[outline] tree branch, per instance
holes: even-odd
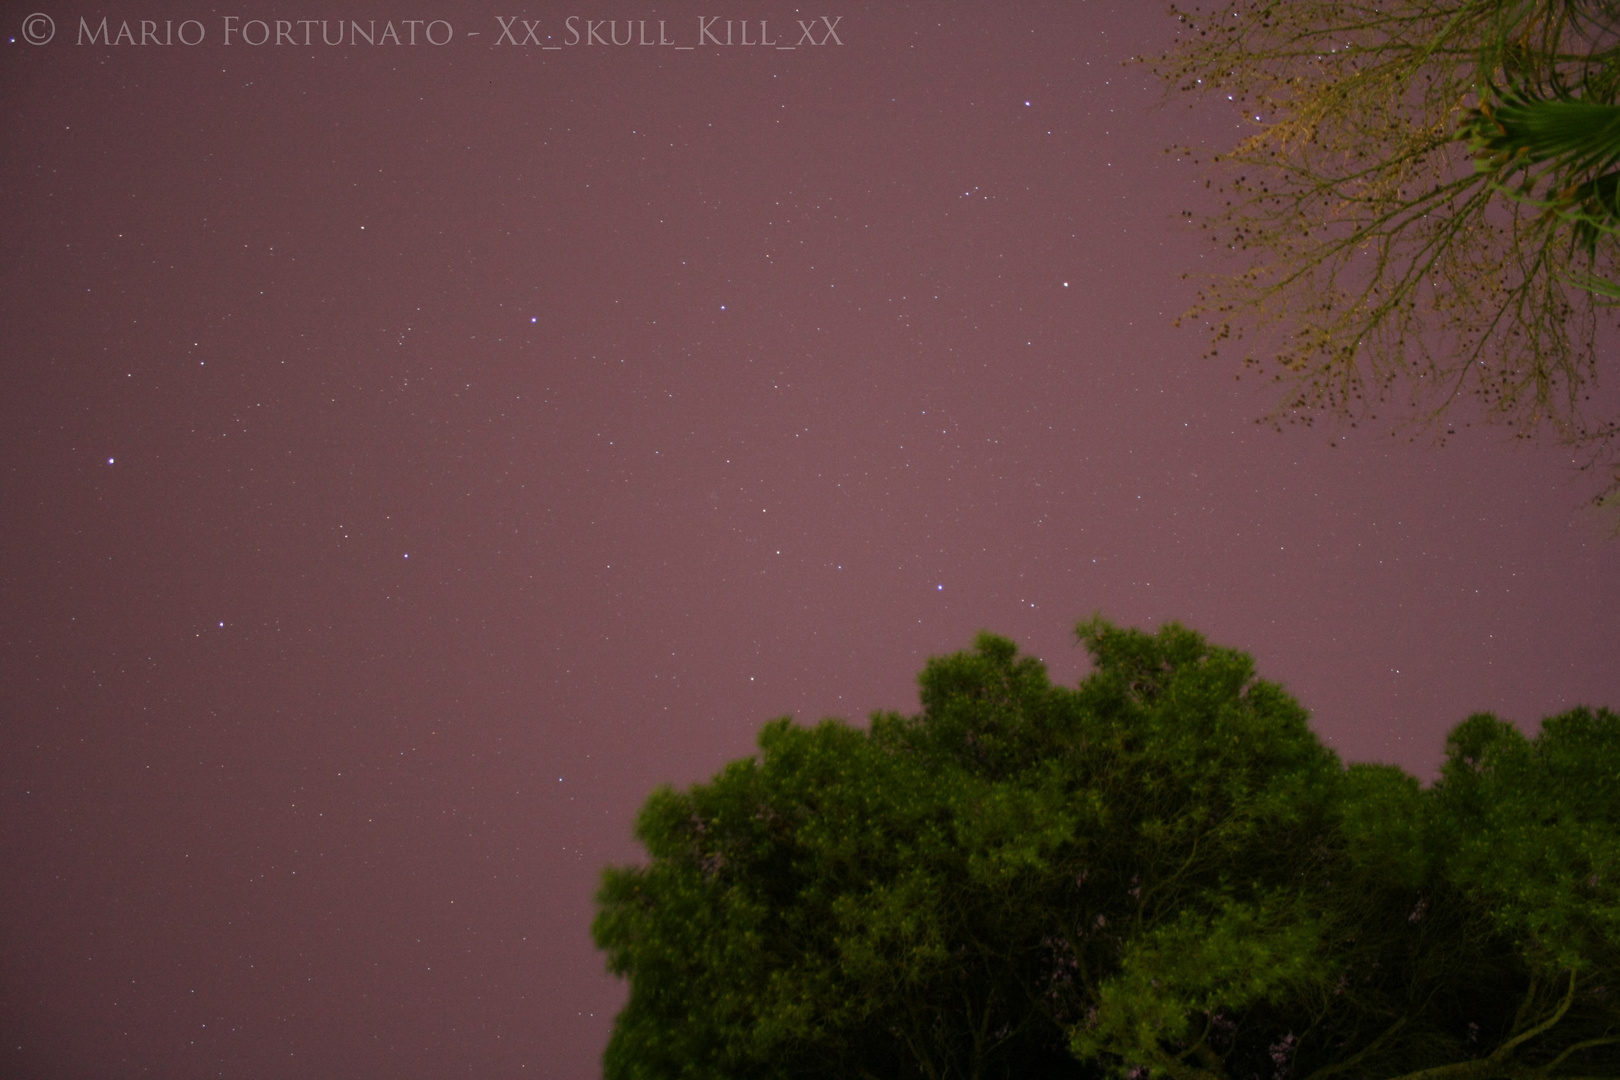
[[[1491,1061],[1505,1061],[1515,1048],[1556,1025],[1563,1017],[1573,1002],[1577,979],[1575,970],[1569,970],[1569,985],[1563,1000],[1552,1016],[1540,1024],[1505,1042],[1490,1056]]]
[[[1571,1045],[1550,1062],[1537,1070],[1540,1075],[1547,1075],[1569,1056],[1578,1051],[1596,1046],[1620,1043],[1620,1036],[1611,1036],[1592,1039]]]
[[[1403,1016],[1366,1046],[1350,1057],[1324,1066],[1309,1074],[1304,1080],[1321,1080],[1354,1067],[1403,1027],[1408,1022],[1408,1017]]]

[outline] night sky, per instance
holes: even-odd
[[[916,709],[915,676],[928,656],[967,647],[980,628],[1011,636],[1070,684],[1087,670],[1071,628],[1093,612],[1146,629],[1173,618],[1240,649],[1311,709],[1315,730],[1348,760],[1388,760],[1432,776],[1449,726],[1480,709],[1526,724],[1581,703],[1620,705],[1620,546],[1585,505],[1599,487],[1561,449],[1470,426],[1443,447],[1369,427],[1257,427],[1277,395],[1175,318],[1193,302],[1196,275],[1229,268],[1179,214],[1210,207],[1203,169],[1164,148],[1225,145],[1246,129],[1227,103],[1165,103],[1150,71],[1121,61],[1169,45],[1175,25],[1156,2],[670,6],[120,5],[103,44],[77,41],[108,9],[4,2],[0,79],[0,1074],[22,1077],[593,1077],[624,987],[607,976],[587,932],[601,867],[638,858],[632,817],[656,784],[697,782],[750,750],[764,721]],[[402,43],[322,45],[341,20],[394,27]],[[633,17],[674,45],[591,44],[580,11],[625,39]],[[312,42],[247,44],[278,19],[311,19]],[[139,19],[181,26],[201,44],[139,45]],[[55,22],[50,43],[28,44],[23,21],[36,10]]]

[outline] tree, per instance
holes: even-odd
[[[1214,158],[1227,168],[1223,207],[1202,223],[1219,246],[1248,257],[1236,275],[1211,281],[1191,315],[1211,327],[1213,355],[1226,342],[1247,339],[1245,363],[1287,387],[1273,422],[1335,416],[1357,425],[1390,411],[1408,423],[1452,434],[1457,402],[1469,398],[1522,439],[1549,430],[1595,465],[1615,463],[1620,420],[1590,405],[1598,374],[1597,337],[1605,306],[1619,299],[1620,160],[1620,16],[1610,0],[1245,0],[1174,12],[1182,25],[1179,46],[1157,60],[1157,71],[1179,90],[1232,99],[1255,133]],[[1601,501],[1620,501],[1620,470]]]
[[[639,816],[637,834],[652,856],[649,866],[606,871],[594,931],[613,971],[630,979],[630,1000],[618,1018],[603,1066],[609,1077],[924,1076],[984,1075],[989,1064],[1045,1073],[1080,1071],[1065,1050],[1062,1030],[1026,992],[1046,960],[1039,934],[1024,908],[1036,898],[985,883],[1004,873],[962,842],[957,833],[996,792],[995,777],[1034,762],[1042,746],[1072,725],[1068,697],[1050,688],[1040,664],[1016,658],[1010,644],[986,637],[978,653],[930,663],[923,682],[935,724],[877,715],[867,733],[832,720],[808,730],[781,720],[765,726],[757,759],[734,762],[707,785],[655,792]],[[953,704],[953,687],[979,696],[973,709]],[[1016,827],[1020,843],[1041,843]]]
[[[1612,879],[1620,864],[1620,715],[1579,709],[1547,720],[1534,741],[1489,715],[1475,715],[1452,732],[1441,782],[1426,792],[1394,767],[1354,766],[1343,777],[1337,817],[1346,860],[1334,869],[1345,878],[1312,894],[1313,909],[1270,926],[1240,906],[1214,920],[1194,918],[1126,945],[1119,974],[1101,988],[1102,1021],[1075,1034],[1074,1047],[1181,1080],[1267,1074],[1257,1051],[1267,1038],[1275,1076],[1315,1080],[1338,1076],[1414,1080],[1543,1080],[1554,1077],[1611,1077],[1620,1072],[1620,955],[1620,893]],[[1267,993],[1283,980],[1296,984],[1291,993]],[[1250,1032],[1246,1061],[1241,1041],[1246,1024]]]
[[[1310,731],[1304,710],[1277,686],[1257,679],[1249,658],[1172,624],[1152,636],[1094,619],[1077,628],[1096,669],[1076,690],[1050,685],[1043,667],[1004,639],[981,634],[973,651],[930,660],[921,676],[921,714],[876,714],[865,732],[835,720],[807,729],[779,719],[763,729],[758,757],[732,763],[706,785],[655,791],[637,821],[650,862],[605,871],[594,932],[611,970],[631,983],[603,1062],[607,1078],[1161,1076],[1177,1080],[1494,1080],[1620,1077],[1620,717],[1581,711],[1547,721],[1534,741],[1490,717],[1474,717],[1453,732],[1443,779],[1428,790],[1393,766],[1342,766]]]

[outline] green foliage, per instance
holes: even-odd
[[[1620,942],[1620,716],[1606,710],[1579,709],[1544,721],[1539,735],[1530,741],[1512,727],[1486,714],[1472,716],[1450,734],[1442,780],[1435,792],[1448,831],[1445,860],[1451,877],[1484,900],[1502,931],[1513,936],[1528,958],[1545,972],[1606,970],[1610,979],[1620,973],[1616,949]]]
[[[1168,1075],[1209,1075],[1219,1055],[1207,1046],[1204,1058],[1178,1051],[1206,1043],[1206,1018],[1245,1013],[1257,1005],[1326,992],[1327,967],[1319,963],[1324,928],[1297,896],[1277,895],[1246,903],[1230,901],[1214,916],[1187,909],[1172,923],[1156,928],[1127,943],[1119,972],[1100,986],[1094,1018],[1074,1031],[1071,1045],[1078,1057],[1112,1056],[1123,1066],[1145,1066]]]
[[[1077,628],[1095,669],[1076,690],[1050,685],[1043,666],[1003,639],[981,634],[972,651],[930,660],[921,676],[919,715],[877,714],[865,732],[834,720],[806,729],[782,719],[765,726],[756,758],[731,763],[707,784],[655,791],[636,823],[649,862],[605,871],[594,933],[611,969],[631,984],[603,1063],[608,1079],[800,1076],[951,1077],[1162,1075],[1180,1080],[1345,1080],[1612,1077],[1620,1075],[1616,881],[1620,802],[1620,721],[1608,711],[1551,718],[1533,741],[1489,717],[1473,717],[1453,733],[1443,779],[1428,790],[1393,766],[1342,766],[1309,730],[1305,712],[1281,688],[1257,679],[1249,658],[1172,624],[1151,635],[1092,619]]]
[[[1394,765],[1354,764],[1348,769],[1340,788],[1340,825],[1355,873],[1386,887],[1415,890],[1421,887],[1428,860],[1425,841],[1423,793],[1417,780]]]

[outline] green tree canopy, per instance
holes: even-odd
[[[1051,685],[1043,666],[1000,637],[980,635],[973,650],[929,661],[922,674],[920,714],[876,714],[865,731],[832,719],[808,729],[780,719],[764,727],[757,756],[730,764],[708,783],[654,792],[636,823],[649,862],[605,871],[594,932],[612,971],[630,982],[604,1061],[607,1078],[1161,1076],[1182,1080],[1555,1080],[1620,1076],[1620,716],[1581,710],[1548,720],[1533,740],[1489,716],[1475,716],[1453,731],[1442,780],[1426,789],[1394,766],[1343,766],[1309,729],[1305,711],[1278,686],[1257,679],[1250,658],[1173,624],[1151,635],[1092,620],[1077,628],[1095,669],[1075,690]]]
[[[1443,437],[1459,419],[1452,408],[1466,397],[1523,438],[1549,429],[1593,464],[1615,464],[1620,419],[1591,403],[1599,372],[1598,332],[1606,307],[1620,298],[1620,8],[1610,0],[1239,0],[1171,9],[1181,22],[1180,42],[1155,65],[1175,89],[1236,101],[1253,134],[1213,155],[1226,166],[1222,206],[1202,223],[1218,244],[1241,257],[1235,274],[1210,280],[1192,317],[1209,324],[1215,345],[1240,341],[1247,362],[1288,388],[1274,418],[1310,422],[1320,415],[1434,425]],[[1620,501],[1620,470],[1606,496]]]

